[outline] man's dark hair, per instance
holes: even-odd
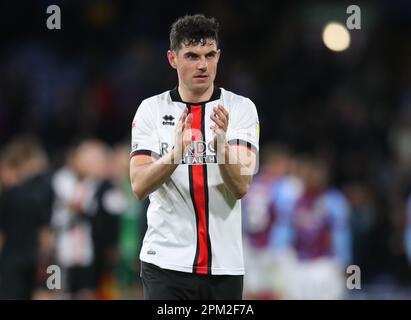
[[[207,18],[201,14],[197,14],[195,15],[187,15],[180,18],[172,24],[170,35],[170,49],[176,51],[180,49],[181,44],[187,45],[196,45],[200,43],[203,45],[205,44],[207,39],[213,39],[218,46],[218,31],[219,25],[215,18]]]
[[[22,135],[13,138],[3,149],[0,155],[0,165],[7,166],[10,168],[19,169],[29,159],[38,158],[42,158],[46,161],[47,157],[46,153],[43,148],[40,142],[34,137],[26,135]]]

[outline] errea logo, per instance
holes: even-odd
[[[163,115],[163,120],[164,120],[162,124],[165,125],[170,125],[174,126],[175,124],[176,123],[172,120],[176,119],[171,115],[165,115],[164,117]]]

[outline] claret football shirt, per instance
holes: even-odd
[[[229,144],[241,145],[258,154],[259,125],[258,116],[254,103],[249,99],[220,88],[215,88],[210,100],[198,103],[183,102],[176,88],[142,101],[135,115],[132,125],[132,149],[131,156],[150,156],[158,158],[167,153],[173,148],[177,123],[185,107],[193,114],[192,133],[193,141],[180,163],[169,179],[149,195],[150,203],[147,213],[148,228],[144,240],[139,259],[166,269],[192,273],[222,275],[220,274],[239,275],[244,274],[241,226],[241,201],[236,199],[226,187],[221,176],[212,143],[213,131],[209,128],[214,124],[210,117],[214,107],[221,103],[229,113],[229,123],[226,136]]]

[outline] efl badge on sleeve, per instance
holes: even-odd
[[[256,139],[259,140],[260,132],[260,126],[258,120],[256,120]]]

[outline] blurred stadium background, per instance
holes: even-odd
[[[139,270],[138,252],[145,226],[146,202],[140,202],[132,195],[128,180],[128,161],[131,121],[140,102],[145,98],[176,86],[176,75],[166,61],[170,23],[185,14],[202,13],[219,19],[222,55],[216,85],[249,97],[256,103],[260,119],[261,164],[259,174],[244,202],[244,240],[248,273],[245,284],[245,297],[252,299],[377,299],[411,299],[411,3],[407,1],[356,1],[361,10],[361,30],[348,30],[350,41],[346,50],[338,52],[328,49],[323,40],[323,29],[332,21],[346,25],[348,2],[312,1],[298,4],[244,1],[163,2],[98,0],[6,1],[0,4],[1,26],[0,65],[0,299],[138,299],[142,297]],[[47,290],[47,265],[59,265],[62,272],[62,290]],[[346,266],[354,264],[361,268],[361,290],[346,289]],[[61,6],[62,30],[48,30],[46,9],[50,4]]]

